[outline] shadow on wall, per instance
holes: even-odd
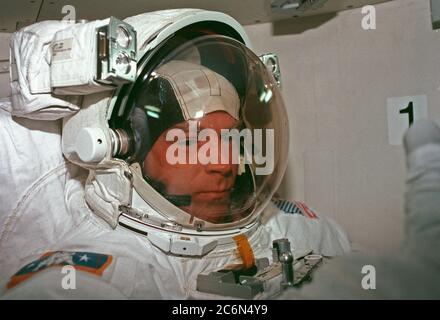
[[[295,34],[299,34],[311,29],[314,29],[324,24],[337,16],[337,13],[329,13],[325,14],[307,17],[292,17],[291,19],[287,19],[273,22],[272,25],[272,35],[276,36],[281,35]]]
[[[292,166],[288,163],[284,176],[276,193],[278,197],[282,198],[283,199],[289,199],[293,201],[292,196],[294,193],[294,182],[290,179],[293,175],[289,172],[293,170],[293,164]]]

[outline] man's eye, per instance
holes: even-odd
[[[240,139],[238,138],[239,139],[230,136],[229,134],[222,134],[220,137],[221,140],[223,144],[236,145],[238,145],[240,143]]]
[[[231,138],[229,134],[221,134],[220,137],[223,143],[225,143],[232,142],[233,138]]]
[[[180,143],[182,145],[189,146],[193,145],[197,143],[197,139],[193,139],[187,138],[189,139],[181,140]]]

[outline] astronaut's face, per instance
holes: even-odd
[[[195,153],[201,154],[200,150],[208,150],[201,147],[208,141],[201,141],[190,134],[191,127],[189,121],[182,122],[163,132],[156,141],[144,161],[143,170],[147,172],[149,177],[165,185],[165,192],[170,195],[186,195],[191,197],[191,205],[179,207],[183,210],[198,218],[215,223],[222,222],[229,211],[231,191],[237,175],[238,165],[232,162],[232,142],[221,140],[221,129],[235,129],[238,121],[225,111],[218,111],[207,114],[196,122],[198,132],[204,129],[210,129],[217,134],[217,153],[218,161],[212,161],[203,165]],[[169,163],[170,148],[177,143],[173,140],[167,141],[167,133],[173,129],[178,129],[185,133],[184,145],[187,159],[191,157],[198,160],[184,163]],[[228,150],[229,157],[221,159],[222,150]],[[209,150],[203,154],[210,156]]]

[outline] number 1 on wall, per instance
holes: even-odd
[[[390,145],[401,145],[404,134],[410,125],[416,120],[428,117],[427,103],[427,99],[426,95],[420,95],[418,96],[396,97],[388,98],[387,101],[388,131],[388,140]]]
[[[408,126],[412,126],[411,125],[414,121],[413,105],[413,101],[411,101],[406,108],[399,111],[400,114],[403,114],[407,113],[408,115]]]

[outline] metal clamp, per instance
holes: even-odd
[[[275,53],[267,53],[259,56],[260,59],[271,73],[272,73],[277,84],[277,86],[281,88],[281,75],[279,62],[278,57]]]
[[[273,241],[273,258],[274,262],[280,262],[282,267],[282,278],[281,287],[283,288],[290,287],[294,285],[294,274],[293,263],[294,259],[290,248],[290,244],[289,240],[284,238],[285,239],[280,239]]]

